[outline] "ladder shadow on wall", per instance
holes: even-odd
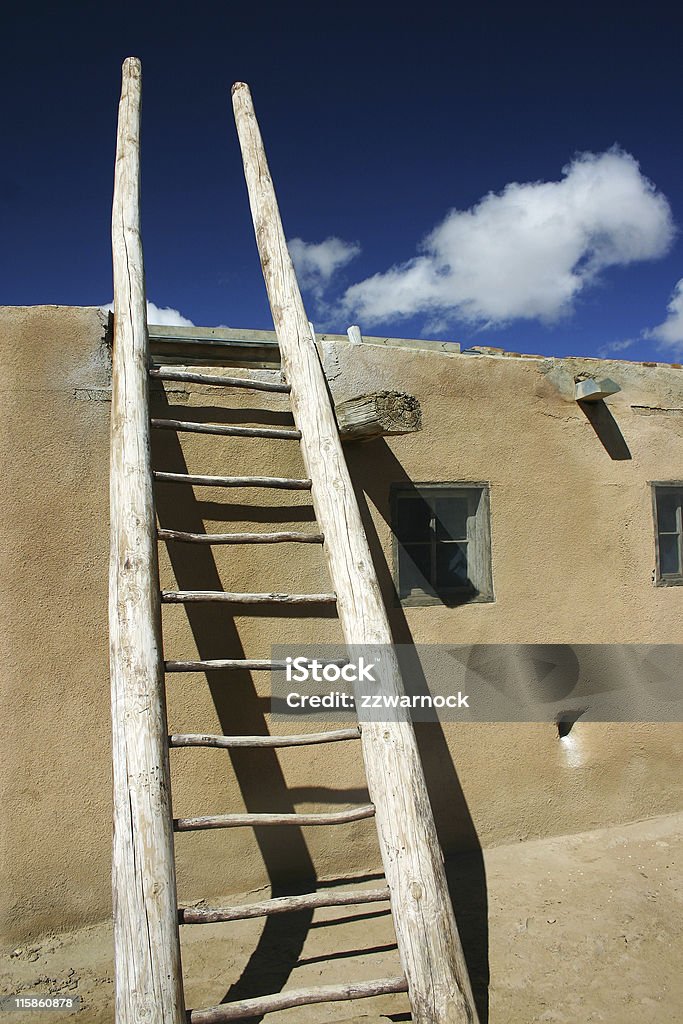
[[[440,843],[444,851],[456,849],[458,853],[445,856],[449,890],[481,1024],[488,1024],[489,961],[488,952],[488,897],[483,853],[441,723],[415,723],[415,730]],[[414,484],[384,439],[378,438],[358,445],[346,445],[346,456],[390,622],[394,643],[413,646],[414,640],[402,606],[398,603],[393,577],[380,541],[366,499],[368,495],[391,531],[389,482],[407,488]],[[417,692],[430,692],[416,653],[410,664],[410,676]],[[402,653],[402,665],[406,664],[406,648]]]
[[[150,389],[150,403],[154,403],[157,409],[163,408],[163,415],[170,419],[176,419],[194,423],[210,423],[226,425],[252,425],[257,421],[259,427],[294,428],[292,414],[284,411],[242,407],[238,408],[217,405],[188,405],[183,403],[169,404],[168,397],[174,398],[173,391],[166,396],[161,388]]]
[[[329,789],[321,787],[288,788],[275,748],[234,748],[229,751],[232,769],[247,811],[253,813],[276,811],[293,814],[296,802],[305,800],[349,803],[368,802],[367,789]],[[227,990],[220,1002],[252,998],[282,990],[297,963],[312,924],[313,910],[267,916],[258,941],[238,981]],[[313,522],[315,518],[310,505],[281,505],[274,507],[197,500],[191,487],[164,485],[155,487],[155,505],[160,528],[204,533],[204,519],[264,522]],[[254,828],[253,833],[269,879],[273,897],[316,891],[320,880],[301,828],[286,825],[286,844],[283,840],[283,829],[272,827]],[[211,671],[205,676],[220,725],[224,734],[266,735],[269,699],[259,696],[249,672]],[[184,606],[200,659],[247,658],[233,614],[222,604],[188,604]],[[223,590],[211,545],[169,543],[167,550],[179,589]],[[170,405],[164,391],[154,389],[149,395],[154,416],[215,423],[267,417],[268,411],[189,408]],[[154,469],[183,474],[189,471],[178,436],[173,431],[157,431],[152,438]],[[248,613],[272,618],[314,614],[316,619],[337,616],[329,605],[307,605],[305,611],[295,607],[252,607]],[[324,879],[326,888],[352,879]],[[354,879],[359,882],[384,876],[367,874]],[[389,913],[388,908],[371,915]],[[285,425],[279,418],[275,425]]]

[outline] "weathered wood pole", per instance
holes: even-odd
[[[148,344],[144,271],[139,215],[141,68],[139,59],[129,58],[123,63],[112,218],[114,321],[110,483],[111,536],[109,594],[110,660],[113,742],[114,837],[112,870],[115,952],[115,1017],[117,1024],[184,1024],[185,1016],[180,961],[164,687],[159,584],[148,419]]]
[[[290,385],[293,414],[301,436],[302,455],[312,484],[312,497],[320,530],[347,645],[391,645],[392,637],[375,570],[340,441],[335,418],[286,242],[272,181],[248,85],[237,83],[231,92],[256,238],[285,374]],[[448,890],[443,863],[421,763],[411,721],[388,722],[364,722],[361,736],[370,798],[374,803],[385,874],[389,886],[399,953],[407,981],[415,1024],[473,1024],[477,1016]],[[383,692],[404,692],[396,656],[391,652],[382,682]]]

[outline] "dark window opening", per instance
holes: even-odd
[[[397,591],[402,604],[459,604],[471,601],[493,601],[491,570],[488,489],[486,485],[417,484],[413,487],[395,487],[392,494],[392,522],[394,533],[394,562]]]
[[[683,484],[678,483],[666,484],[653,484],[656,534],[656,556],[657,560],[655,581],[660,584],[683,584]]]

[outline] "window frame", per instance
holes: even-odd
[[[481,481],[423,481],[392,484],[390,490],[390,523],[392,535],[392,575],[395,592],[395,605],[405,607],[430,606],[455,607],[465,604],[491,603],[495,602],[492,567],[492,549],[490,511],[490,483]],[[421,496],[433,507],[433,498],[448,497],[450,492],[455,497],[475,497],[474,492],[478,492],[478,500],[475,513],[474,537],[468,539],[468,549],[474,545],[481,585],[475,593],[470,587],[456,587],[440,588],[433,594],[426,591],[415,591],[402,598],[400,588],[400,544],[396,530],[398,519],[398,503],[400,499]]]
[[[654,585],[660,587],[683,586],[683,481],[679,480],[671,481],[654,481],[650,482],[654,529],[655,555]],[[673,534],[669,531],[661,531],[659,525],[658,502],[658,493],[665,490],[681,493],[681,503],[679,515],[680,530]],[[661,575],[660,534],[680,536],[679,548],[681,567],[681,573]]]

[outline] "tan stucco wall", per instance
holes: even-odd
[[[110,830],[110,740],[107,647],[106,575],[108,403],[85,400],[86,389],[107,387],[107,361],[103,346],[104,318],[95,310],[42,307],[33,309],[5,309],[0,312],[0,350],[2,381],[1,439],[4,467],[0,496],[2,529],[2,744],[0,758],[2,872],[0,933],[13,939],[37,931],[103,916],[107,912],[108,850]]]
[[[391,608],[397,640],[423,642],[680,642],[683,589],[653,587],[654,539],[649,481],[683,477],[683,415],[656,410],[683,408],[683,370],[604,362],[599,369],[623,387],[608,403],[633,457],[614,461],[573,399],[573,375],[595,362],[443,354],[383,346],[353,347],[323,342],[326,371],[338,399],[377,389],[408,390],[421,401],[424,423],[421,433],[346,447],[351,471],[370,508],[378,566]],[[108,368],[102,315],[94,309],[40,307],[0,310],[4,390],[3,573],[2,695],[5,732],[0,779],[4,817],[0,933],[6,941],[102,918],[109,913],[110,789],[109,695],[106,624],[108,449]],[[565,832],[663,813],[683,807],[681,725],[577,723],[570,758],[553,725],[425,725],[419,734],[442,842],[448,849]],[[454,607],[395,608],[391,596],[391,534],[388,522],[389,486],[405,477],[421,481],[489,481],[495,602]],[[270,751],[173,750],[174,813],[180,816],[213,811],[317,809],[362,801],[363,779],[355,744]],[[364,822],[328,830],[223,830],[179,835],[176,840],[180,898],[194,900],[312,875],[331,877],[378,866],[373,825]],[[330,587],[317,546],[217,548],[177,545],[161,554],[162,585],[193,589],[324,591]],[[232,616],[224,607],[164,607],[165,657],[269,656],[272,642],[340,640],[337,620],[304,614]],[[267,728],[268,675],[214,673],[168,677],[169,724],[172,731],[260,732]],[[231,492],[157,486],[161,525],[183,529],[262,528],[310,523],[309,495],[295,492]],[[153,441],[157,468],[204,473],[304,475],[296,442],[182,435],[160,432]],[[174,385],[152,400],[159,415],[167,403],[189,417],[225,401],[225,422],[287,423],[285,398]]]

